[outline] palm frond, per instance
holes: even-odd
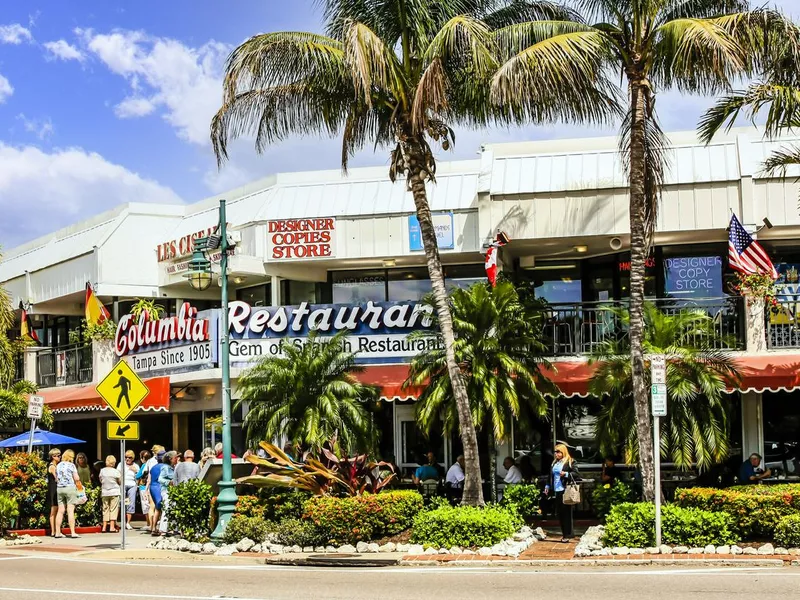
[[[800,165],[800,147],[796,146],[789,146],[775,152],[764,161],[764,170],[769,173],[781,173],[785,175],[786,170],[790,167]]]

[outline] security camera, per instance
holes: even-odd
[[[764,225],[769,229],[773,229],[773,225],[770,220],[766,217],[763,220]]]
[[[619,237],[615,237],[610,240],[609,245],[611,249],[617,251],[621,249],[622,247],[622,241]]]

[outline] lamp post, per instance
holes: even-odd
[[[186,276],[193,288],[200,290],[208,289],[212,283],[211,262],[204,254],[209,251],[220,249],[221,321],[221,345],[222,397],[222,439],[223,449],[222,478],[218,485],[220,490],[217,501],[218,519],[217,526],[211,537],[220,540],[224,535],[227,524],[233,514],[237,500],[235,489],[235,483],[232,478],[230,365],[229,346],[228,303],[227,269],[228,263],[228,251],[232,246],[228,241],[226,225],[226,200],[220,199],[218,233],[205,238],[195,239],[193,256],[189,264]]]

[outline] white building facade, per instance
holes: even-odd
[[[423,438],[413,425],[416,389],[403,387],[409,360],[421,349],[408,340],[409,333],[427,325],[420,300],[430,289],[413,201],[403,182],[391,183],[384,168],[353,169],[346,178],[338,171],[280,174],[193,205],[163,206],[131,203],[7,252],[0,266],[0,281],[17,303],[27,304],[42,346],[28,350],[19,373],[38,383],[63,432],[91,441],[90,453],[100,457],[111,447],[103,437],[108,414],[93,388],[118,357],[125,357],[148,383],[151,393],[134,417],[142,421],[142,448],[155,443],[198,450],[218,440],[221,417],[219,354],[219,287],[196,292],[185,277],[194,238],[208,235],[217,222],[218,199],[227,199],[229,227],[238,243],[228,265],[233,384],[254,357],[274,353],[284,337],[302,341],[313,328],[328,336],[344,328],[365,369],[358,377],[383,389],[376,413],[382,432],[380,454],[409,469],[429,447],[446,463],[460,451],[457,437]],[[484,280],[483,257],[487,243],[501,230],[513,240],[501,253],[502,268],[548,302],[546,330],[556,371],[551,375],[561,389],[557,437],[565,439],[588,464],[600,462],[590,429],[600,405],[586,394],[591,370],[585,357],[614,329],[602,309],[626,303],[629,269],[627,188],[614,138],[485,145],[479,160],[441,163],[429,196],[448,284],[466,286]],[[734,444],[745,453],[760,451],[792,473],[800,435],[799,355],[800,259],[797,173],[775,178],[760,172],[761,161],[776,145],[761,141],[756,132],[739,130],[708,146],[699,145],[692,134],[672,134],[672,165],[661,204],[653,254],[648,264],[647,295],[666,310],[698,305],[708,310],[744,372],[741,389],[733,390]],[[781,311],[753,324],[743,300],[731,290],[733,275],[727,265],[727,228],[732,212],[758,236],[780,271]],[[111,311],[120,330],[113,345],[72,343],[81,318],[87,281]],[[543,421],[539,430],[515,433],[501,453],[533,456],[535,469],[542,469],[552,440],[551,425]],[[138,325],[126,314],[138,298],[154,299],[166,309],[164,323]],[[241,408],[234,415],[234,447],[240,454],[244,449]]]

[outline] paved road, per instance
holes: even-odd
[[[106,599],[151,598],[155,600],[209,600],[221,598],[235,598],[240,600],[325,599],[351,600],[453,598],[514,600],[521,599],[567,597],[601,600],[653,599],[676,600],[687,598],[733,600],[739,598],[787,598],[795,595],[800,584],[800,569],[785,568],[673,569],[648,567],[521,569],[426,568],[338,569],[184,564],[170,560],[168,564],[113,563],[49,555],[20,557],[0,555],[0,598],[33,600]]]

